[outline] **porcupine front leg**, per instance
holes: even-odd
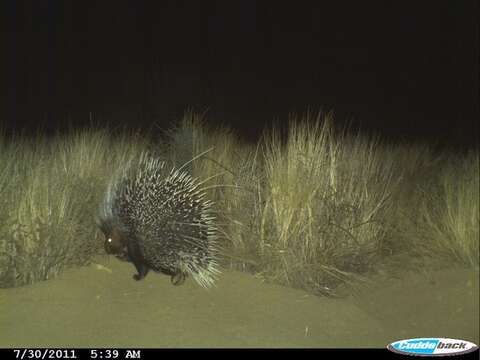
[[[142,279],[146,276],[150,269],[145,263],[141,254],[138,248],[129,244],[128,247],[128,256],[130,260],[134,265],[138,273],[133,275],[133,280],[134,278],[137,282],[138,281]]]
[[[140,262],[133,262],[137,270],[138,274],[134,274],[133,277],[136,281],[138,281],[144,278],[150,270],[149,267],[144,264]]]

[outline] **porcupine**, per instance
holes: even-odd
[[[179,168],[168,171],[166,163],[144,152],[136,165],[130,166],[115,177],[108,187],[96,221],[105,236],[105,249],[107,253],[114,254],[121,260],[132,262],[135,266],[138,273],[133,275],[134,280],[141,280],[146,276],[150,269],[170,276],[173,285],[181,285],[189,274],[203,287],[209,287],[213,284],[218,273],[217,252],[215,244],[217,229],[215,225],[211,201],[205,199],[206,194],[199,181]]]

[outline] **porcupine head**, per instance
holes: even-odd
[[[104,243],[104,247],[107,254],[111,254],[115,255],[121,259],[125,259],[126,261],[128,251],[127,250],[127,242],[126,237],[119,228],[119,226],[115,226],[108,222],[99,223],[100,228],[103,234],[105,239]]]

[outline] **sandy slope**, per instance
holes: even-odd
[[[0,347],[22,346],[63,347],[384,347],[387,343],[404,338],[430,336],[460,338],[479,343],[479,297],[478,274],[460,270],[437,272],[428,276],[420,276],[393,281],[378,283],[354,297],[335,299],[316,297],[301,291],[263,283],[250,275],[237,272],[227,272],[222,275],[216,288],[206,291],[189,279],[181,286],[172,286],[168,277],[151,273],[140,283],[131,279],[133,266],[111,258],[106,263],[67,271],[59,278],[16,289],[0,289]]]

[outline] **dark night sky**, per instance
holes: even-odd
[[[455,143],[473,143],[478,129],[478,4],[475,0],[395,1],[234,1],[226,0],[178,1],[101,1],[5,0],[7,18],[7,56],[2,58],[7,74],[7,92],[4,118],[8,128],[33,128],[40,123],[47,123],[46,130],[64,126],[68,121],[78,127],[87,125],[90,112],[99,121],[137,126],[150,124],[153,120],[167,123],[178,117],[188,107],[201,111],[207,108],[209,121],[223,121],[244,134],[253,136],[274,118],[285,120],[289,112],[323,108],[334,109],[338,121],[352,120],[366,129],[373,129],[389,136],[427,137]]]

